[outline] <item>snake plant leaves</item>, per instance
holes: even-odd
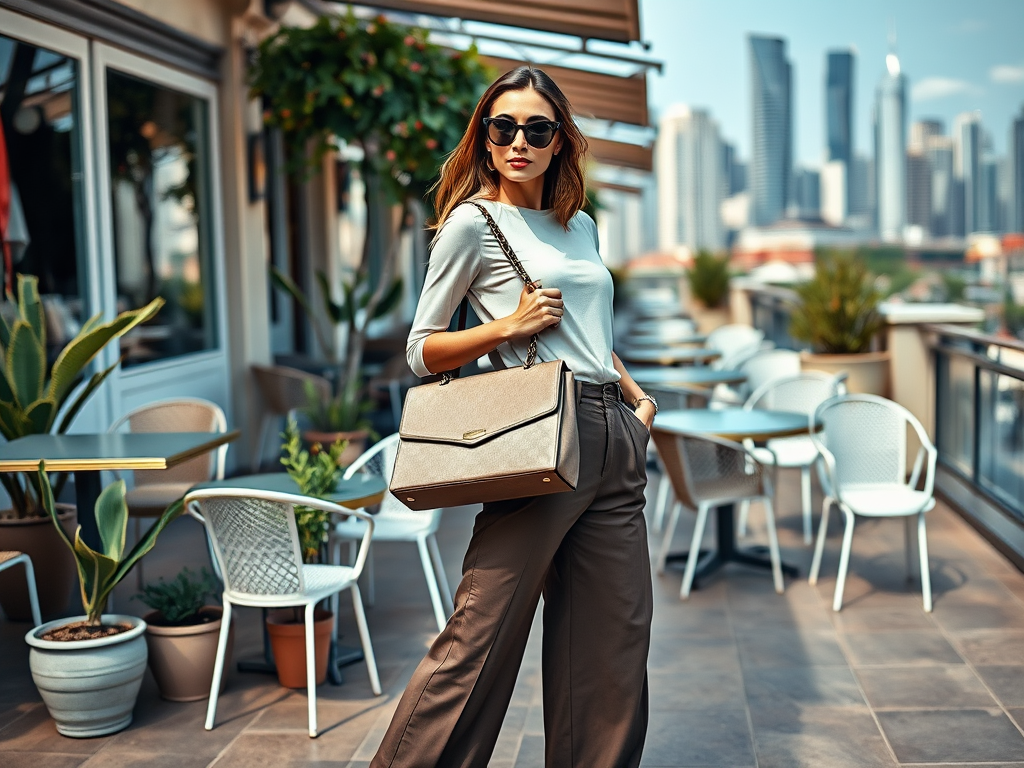
[[[96,502],[95,514],[104,556],[118,561],[123,555],[126,539],[128,516],[119,514],[119,507],[125,503],[125,484],[123,480],[119,480],[105,487]]]
[[[19,319],[14,325],[6,352],[6,374],[12,386],[16,402],[22,409],[26,409],[42,396],[46,365],[45,347],[31,325],[27,322]]]
[[[42,434],[48,431],[56,411],[56,402],[51,398],[44,398],[36,401],[25,410],[25,417],[30,425],[30,429],[29,434]]]
[[[139,324],[155,316],[164,303],[163,299],[158,297],[142,308],[121,313],[113,320],[105,324],[93,326],[88,332],[81,333],[64,348],[53,365],[50,383],[49,394],[57,403],[61,403],[77,380],[82,370],[111,340],[124,334]]]
[[[62,539],[72,552],[79,574],[83,607],[88,615],[90,623],[98,625],[111,592],[141,558],[153,548],[158,535],[168,523],[183,513],[184,505],[180,499],[168,507],[128,554],[124,555],[128,517],[125,485],[124,481],[118,481],[106,487],[101,493],[95,507],[95,516],[104,552],[97,552],[82,540],[80,525],[73,541],[65,533],[58,520],[53,494],[45,468],[45,463],[40,461],[38,469],[38,482],[42,504]]]
[[[79,393],[72,405],[65,412],[65,414],[57,430],[57,434],[64,434],[70,426],[81,409],[92,394],[113,371],[121,363],[120,359],[109,367],[92,375],[88,383]]]
[[[34,276],[19,276],[18,285],[18,301],[20,318],[31,326],[41,344],[45,347],[46,339],[44,309],[38,293],[38,279]]]

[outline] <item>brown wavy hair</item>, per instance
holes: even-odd
[[[556,219],[567,230],[570,219],[586,205],[585,163],[588,146],[587,140],[572,118],[573,111],[569,101],[552,79],[542,70],[526,64],[504,74],[491,84],[479,101],[461,140],[442,165],[438,182],[434,185],[436,218],[428,225],[434,230],[445,221],[455,207],[473,197],[480,196],[494,198],[498,191],[498,173],[489,169],[482,118],[489,116],[494,102],[504,93],[532,88],[545,97],[554,109],[556,121],[560,121],[563,143],[559,154],[553,156],[545,175],[541,207],[553,210]]]

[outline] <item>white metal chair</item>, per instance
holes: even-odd
[[[270,366],[254,364],[249,366],[266,408],[262,419],[258,442],[254,448],[251,463],[251,470],[254,474],[259,471],[267,438],[276,421],[286,416],[292,411],[306,406],[308,401],[306,390],[307,383],[311,384],[323,400],[329,399],[332,393],[330,384],[324,377],[284,366]]]
[[[743,324],[727,324],[715,329],[708,334],[705,344],[709,348],[719,351],[724,358],[741,349],[760,344],[764,338],[763,332],[751,326]]]
[[[126,492],[126,501],[130,515],[135,521],[135,538],[139,540],[141,529],[141,518],[158,518],[169,504],[181,498],[197,483],[223,479],[228,447],[226,443],[215,450],[164,470],[135,470],[133,474],[133,487]],[[200,398],[181,397],[152,402],[134,409],[120,418],[107,431],[114,434],[126,428],[133,433],[174,432],[213,432],[223,434],[228,430],[224,412],[216,403]],[[140,589],[144,580],[142,559],[136,566],[137,583]]]
[[[435,617],[439,631],[443,630],[449,617],[454,611],[453,600],[435,536],[442,516],[442,509],[418,511],[408,509],[389,493],[385,493],[378,512],[373,515],[374,529],[373,541],[416,542]],[[390,483],[400,436],[396,433],[384,438],[365,452],[345,470],[344,477],[347,479],[360,472],[376,475]],[[366,525],[363,520],[354,517],[337,523],[331,533],[332,562],[340,564],[341,544],[349,540],[351,549],[355,547],[355,542],[364,536]],[[367,562],[367,596],[370,606],[374,603],[373,551],[371,547]]]
[[[316,680],[313,618],[315,605],[347,589],[351,590],[354,610],[372,690],[377,696],[382,693],[357,580],[364,564],[373,528],[373,519],[366,512],[349,510],[334,504],[306,496],[230,488],[194,491],[185,498],[187,509],[206,526],[224,581],[222,622],[205,726],[206,730],[213,730],[229,635],[233,605],[266,608],[304,606],[309,736],[317,737]],[[303,564],[294,510],[297,505],[363,518],[366,524],[357,556],[352,566]],[[337,603],[335,598],[333,641],[336,637]]]
[[[740,444],[703,435],[689,434],[670,434],[655,429],[654,436],[678,500],[674,506],[664,533],[657,564],[657,571],[662,574],[683,504],[697,511],[697,518],[680,592],[681,599],[686,599],[690,593],[708,515],[711,508],[750,499],[763,500],[775,590],[780,594],[785,590],[772,506],[772,484],[764,466]]]
[[[24,566],[30,606],[33,623],[33,626],[38,626],[42,623],[41,618],[33,566],[31,559],[27,554],[16,551],[0,551],[0,572],[20,564]]]
[[[747,400],[750,394],[768,382],[778,379],[798,375],[801,371],[801,360],[799,352],[765,346],[771,342],[761,342],[755,350],[749,347],[734,353],[732,361],[727,360],[723,368],[737,368],[746,376],[746,380],[734,386],[718,385],[715,389],[711,407],[739,407]]]
[[[937,452],[919,421],[905,408],[894,402],[874,395],[854,394],[832,398],[818,406],[814,418],[823,426],[813,439],[824,461],[827,480],[826,496],[809,581],[816,585],[825,543],[830,508],[834,503],[844,513],[846,522],[833,604],[834,612],[841,609],[856,517],[905,517],[905,550],[909,575],[912,556],[912,519],[916,516],[922,592],[925,612],[931,612],[932,606],[925,515],[935,504],[933,493]],[[907,426],[915,432],[920,443],[910,476],[907,481]],[[916,489],[923,471],[923,490]]]
[[[812,426],[814,413],[820,404],[837,395],[845,393],[846,374],[833,375],[815,371],[808,371],[797,375],[766,381],[752,393],[743,406],[745,410],[763,409],[807,414]],[[811,483],[811,469],[819,459],[818,449],[809,434],[768,440],[765,447],[755,447],[752,442],[744,443],[762,463],[780,468],[799,468],[801,472],[801,492],[804,538],[808,545],[812,540]],[[741,506],[737,534],[746,536],[749,502],[744,502]]]

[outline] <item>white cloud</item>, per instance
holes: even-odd
[[[911,90],[911,98],[915,101],[927,101],[964,93],[971,93],[977,89],[966,80],[942,77],[929,77],[914,83]]]
[[[998,65],[991,68],[989,74],[991,80],[995,82],[1004,83],[1011,83],[1024,82],[1024,66],[1004,65]]]

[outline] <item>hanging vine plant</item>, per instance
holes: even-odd
[[[466,51],[455,51],[430,42],[427,30],[394,23],[382,15],[370,20],[356,18],[350,9],[346,15],[324,15],[311,28],[284,27],[261,43],[250,72],[251,96],[264,99],[264,123],[281,129],[288,150],[290,171],[316,172],[324,154],[334,148],[337,138],[363,149],[363,179],[379,178],[390,201],[402,206],[398,229],[408,226],[410,200],[423,197],[436,178],[443,159],[458,144],[477,101],[495,74],[481,62],[475,46]],[[357,274],[344,284],[339,292],[348,296],[345,286],[367,285],[361,323],[350,319],[345,381],[358,380],[368,323],[396,291],[397,232],[387,253],[380,254],[380,270],[370,270],[369,230]],[[303,307],[310,304],[308,298],[286,286]],[[344,386],[344,390],[360,397],[359,388]],[[330,304],[329,288],[323,284],[324,299]]]
[[[263,98],[267,108],[263,117],[267,124],[281,128],[295,160],[315,166],[324,153],[333,148],[335,137],[361,147],[382,177],[391,181],[392,200],[399,202],[408,195],[421,196],[435,177],[444,156],[456,146],[476,103],[494,74],[482,62],[475,47],[459,52],[429,42],[427,30],[390,22],[383,16],[361,21],[351,11],[346,15],[325,15],[309,28],[284,27],[261,43],[251,73],[251,94]],[[305,147],[313,147],[306,157]]]

